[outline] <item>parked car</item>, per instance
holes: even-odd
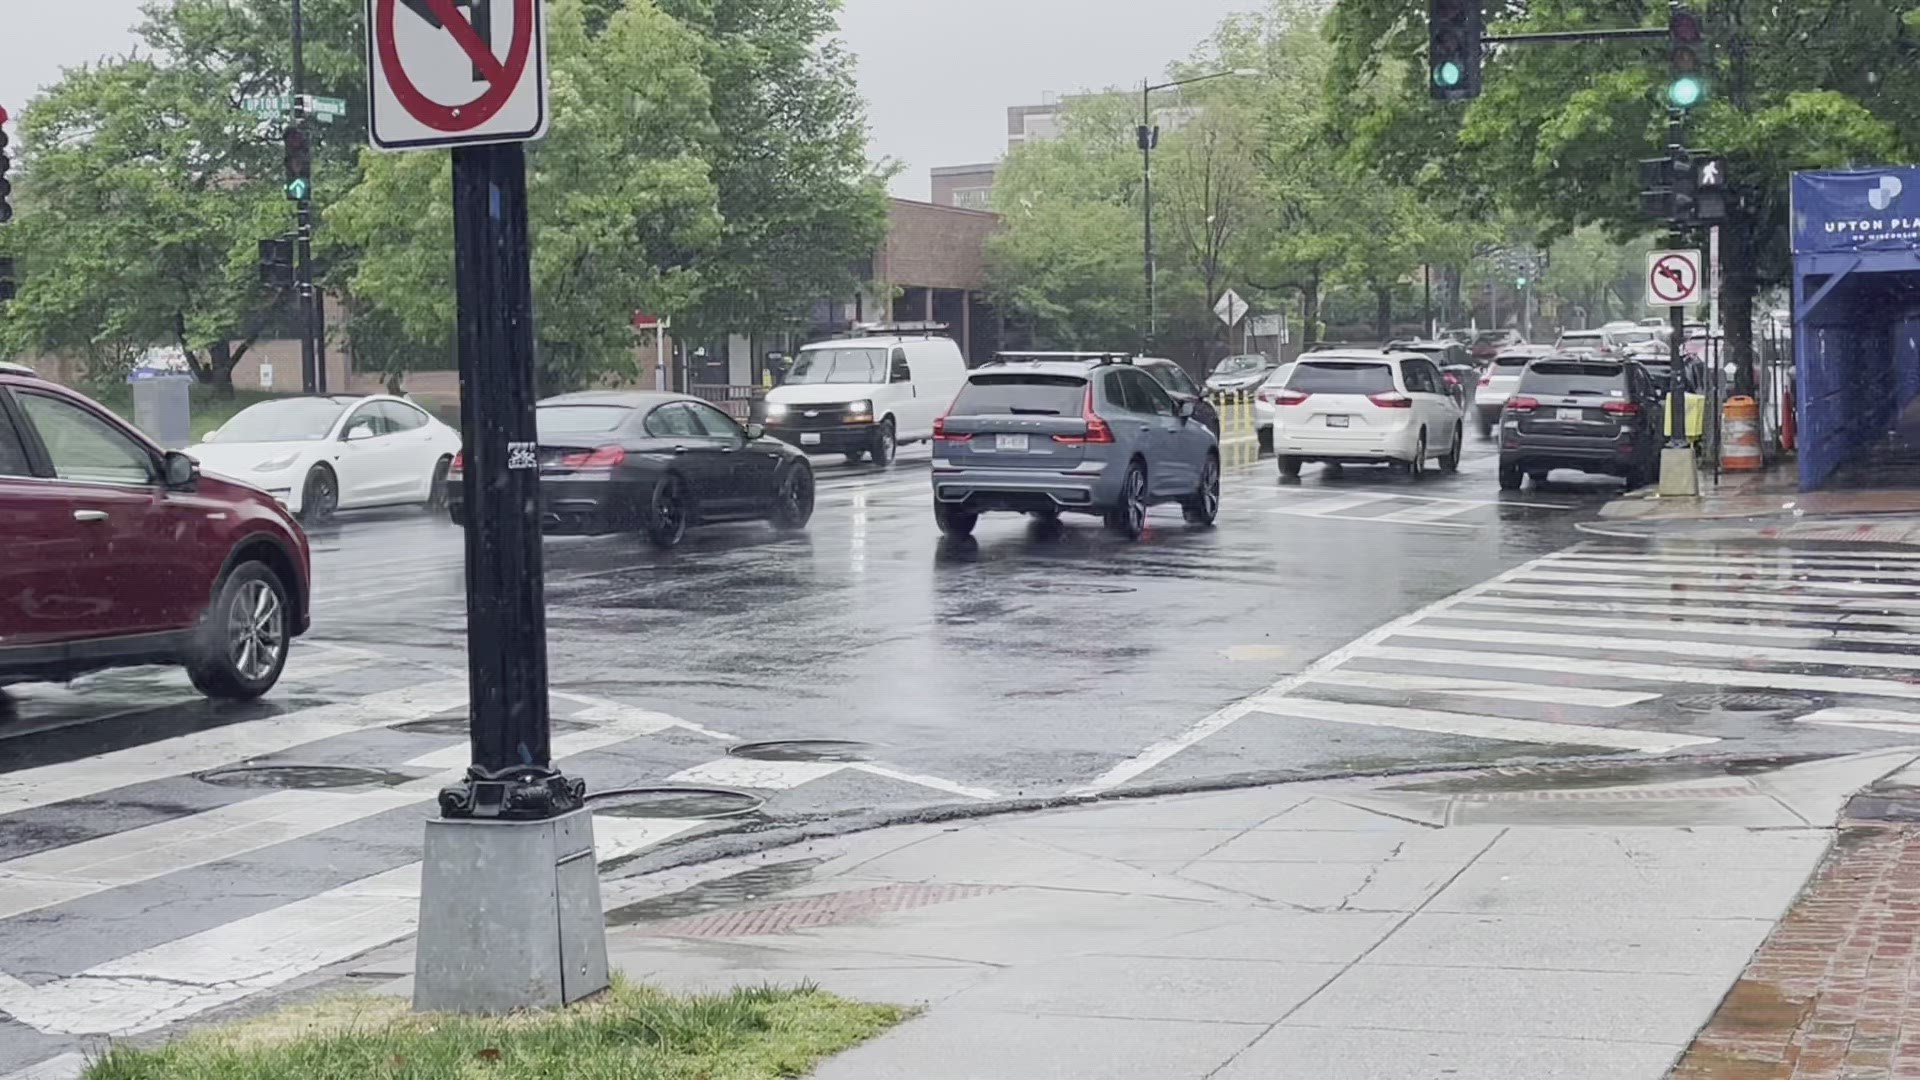
[[[743,426],[707,402],[683,395],[632,391],[590,391],[563,395],[539,401],[536,412],[543,532],[556,535],[643,532],[656,547],[676,547],[692,526],[728,520],[764,519],[781,531],[799,531],[807,526],[814,507],[814,476],[806,454],[766,434],[759,423]],[[449,513],[455,524],[465,524],[464,454],[457,458],[448,486]]]
[[[850,462],[870,458],[877,466],[891,465],[898,445],[929,440],[934,420],[943,413],[966,377],[966,364],[957,344],[950,338],[922,335],[881,334],[816,343],[802,347],[780,386],[769,391],[760,411],[768,434],[808,453],[844,453]]]
[[[1385,462],[1417,478],[1424,475],[1428,460],[1437,458],[1445,472],[1458,469],[1463,441],[1464,411],[1458,399],[1446,392],[1437,367],[1425,356],[1400,352],[1354,349],[1310,353],[1298,361],[1275,403],[1274,448],[1281,476],[1298,477],[1304,463],[1317,461],[1337,465]]]
[[[1193,401],[1194,416],[1218,438],[1221,431],[1218,411],[1181,367],[1171,359],[1146,357],[1134,358],[1133,365],[1145,372],[1157,382],[1177,401]]]
[[[383,395],[364,397],[338,395],[287,397],[261,402],[244,409],[187,451],[208,472],[264,488],[310,527],[328,523],[337,511],[416,503],[435,509],[444,504],[447,475],[460,444],[460,434],[406,399]]]
[[[1174,400],[1158,383],[1125,360],[1092,362],[1032,361],[1003,363],[973,371],[949,412],[936,423],[932,480],[935,523],[948,536],[970,536],[982,512],[1023,512],[1048,521],[1068,512],[1101,515],[1110,529],[1131,539],[1142,535],[1150,505],[1178,501],[1189,523],[1210,527],[1219,512],[1221,468],[1217,437],[1197,420],[1192,402]]]
[[[1464,409],[1471,399],[1473,391],[1480,377],[1481,367],[1467,347],[1457,342],[1408,339],[1387,344],[1388,350],[1416,353],[1427,357],[1440,369],[1445,391],[1456,398]]]
[[[1226,357],[1217,362],[1208,375],[1206,382],[1206,391],[1221,393],[1253,390],[1260,386],[1277,363],[1262,354],[1243,354]]]
[[[1528,345],[1524,335],[1518,330],[1510,328],[1481,330],[1475,333],[1470,346],[1473,357],[1482,362],[1490,360],[1503,351]]]
[[[1256,430],[1260,452],[1272,452],[1275,415],[1279,397],[1294,369],[1294,363],[1286,363],[1275,369],[1256,392],[1254,406]]]
[[[1602,329],[1564,330],[1554,346],[1555,352],[1564,354],[1583,353],[1600,357],[1617,357],[1618,353],[1610,333]]]
[[[288,510],[255,486],[202,474],[190,455],[162,449],[98,403],[14,366],[0,364],[0,521],[6,522],[4,558],[0,558],[0,685],[32,681],[63,681],[106,668],[153,664],[182,664],[196,688],[211,697],[246,701],[268,692],[278,680],[293,640],[309,626],[310,555],[306,538]]]
[[[1502,490],[1518,490],[1524,476],[1542,484],[1554,468],[1567,468],[1622,477],[1629,488],[1638,487],[1657,472],[1662,440],[1657,412],[1661,396],[1643,366],[1633,362],[1559,353],[1530,363],[1502,413],[1499,479]]]
[[[1476,388],[1474,403],[1479,430],[1483,439],[1491,439],[1506,401],[1515,390],[1526,367],[1532,360],[1553,354],[1554,350],[1546,346],[1522,345],[1503,350],[1495,356],[1483,373]]]

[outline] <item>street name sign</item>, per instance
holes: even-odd
[[[369,134],[372,145],[381,150],[407,150],[535,140],[545,135],[549,119],[543,0],[368,0]]]
[[[1647,303],[1653,307],[1683,307],[1698,303],[1703,298],[1701,253],[1698,249],[1649,252],[1646,284]]]

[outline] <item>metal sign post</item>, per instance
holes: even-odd
[[[584,808],[585,783],[565,777],[551,761],[535,401],[535,349],[524,141],[545,133],[547,111],[542,4],[535,0],[367,0],[370,140],[382,150],[452,147],[457,336],[462,406],[464,518],[472,763],[463,782],[440,792],[441,818],[427,823],[414,1005],[427,1010],[497,1012],[569,1003],[607,987],[608,975],[590,816]]]

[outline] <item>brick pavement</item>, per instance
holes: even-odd
[[[1768,939],[1672,1073],[1671,1080],[1920,1080],[1920,1018],[1911,1011],[1920,995],[1920,965],[1916,965],[1914,931],[1920,924],[1920,828],[1852,823],[1845,827],[1809,886]]]

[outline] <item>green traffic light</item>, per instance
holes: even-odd
[[[1459,63],[1450,60],[1442,63],[1435,67],[1433,76],[1435,84],[1443,88],[1452,88],[1459,85],[1463,76],[1463,69]]]
[[[1684,109],[1698,104],[1704,96],[1704,86],[1701,80],[1692,76],[1684,76],[1674,80],[1667,89],[1667,100],[1672,107]]]
[[[310,181],[304,178],[297,178],[287,183],[286,189],[287,199],[295,201],[303,201],[309,198],[311,188]]]

